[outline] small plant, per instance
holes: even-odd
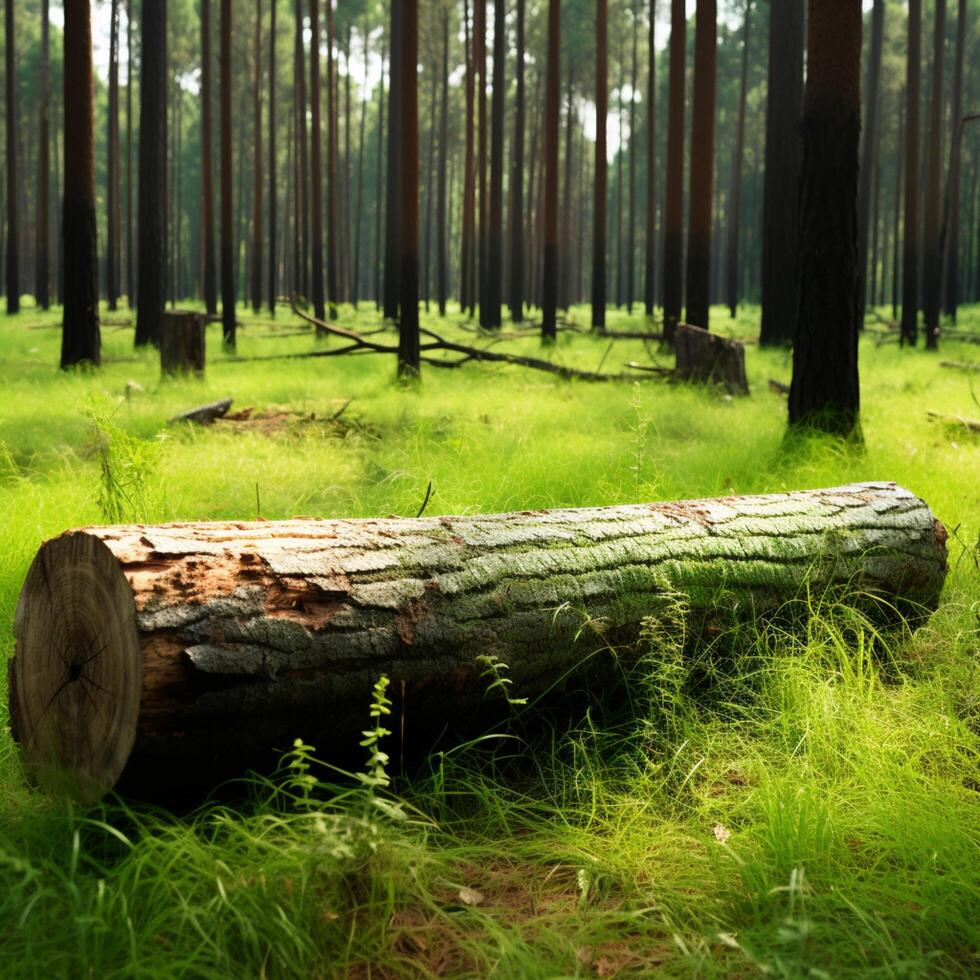
[[[313,793],[319,782],[317,778],[311,771],[315,750],[313,746],[304,743],[300,738],[294,740],[292,749],[283,756],[283,767],[287,774],[284,784],[285,788],[295,794],[298,804],[303,808],[309,808],[311,804]]]
[[[156,469],[158,461],[158,446],[133,436],[123,430],[114,420],[118,405],[110,411],[111,402],[94,400],[85,413],[93,423],[100,466],[100,484],[98,494],[98,505],[103,518],[108,523],[120,523],[128,520],[142,522],[149,519],[148,484]]]
[[[528,698],[513,698],[509,692],[513,682],[506,674],[510,666],[494,655],[483,655],[476,658],[477,663],[485,668],[481,673],[481,678],[490,678],[486,693],[490,696],[494,691],[500,694],[511,708],[523,706],[528,702]]]

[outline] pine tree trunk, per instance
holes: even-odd
[[[50,263],[49,259],[50,237],[50,112],[49,6],[47,0],[42,0],[41,21],[41,62],[37,194],[36,245],[36,277],[35,294],[38,305],[46,311],[50,305]]]
[[[919,224],[918,216],[919,174],[919,144],[921,36],[921,0],[908,0],[908,41],[906,63],[906,103],[905,126],[903,266],[902,279],[901,343],[915,346],[917,339],[919,274],[918,265],[918,246]]]
[[[635,273],[635,180],[637,147],[635,117],[635,108],[637,84],[638,10],[634,1],[631,13],[632,19],[632,47],[629,115],[629,151],[628,211],[626,257],[626,304],[628,314],[632,314],[635,287]]]
[[[384,155],[385,137],[385,100],[384,69],[386,62],[386,53],[387,34],[383,28],[381,52],[381,74],[379,84],[378,126],[376,142],[375,160],[376,191],[374,204],[375,224],[374,249],[374,295],[376,310],[380,311],[382,307],[383,282],[382,277],[382,235],[381,212],[384,199],[383,190]]]
[[[213,167],[212,83],[211,26],[210,0],[202,0],[201,17],[202,80],[201,87],[201,133],[202,215],[203,287],[205,307],[209,316],[217,313],[217,290],[214,245],[214,190]]]
[[[165,258],[167,254],[165,216],[167,126],[166,109],[167,53],[166,44],[166,1],[158,3],[144,3],[142,7],[140,37],[140,121],[137,228],[138,242],[138,299],[135,341],[137,345],[160,344],[165,296]]]
[[[119,289],[118,264],[119,256],[119,227],[120,223],[119,206],[119,156],[120,152],[119,127],[119,0],[111,0],[110,13],[110,46],[107,143],[107,197],[106,278],[108,308],[111,312],[117,310]]]
[[[303,36],[303,23],[302,0],[295,0],[294,11],[295,34],[294,41],[294,67],[295,89],[294,111],[297,136],[296,159],[299,215],[297,216],[299,245],[298,255],[299,267],[299,288],[304,296],[311,296],[310,263],[311,240],[310,235],[309,152],[306,113],[306,69]]]
[[[712,188],[714,157],[714,135],[717,13],[715,0],[698,0],[696,20],[694,80],[692,116],[686,291],[687,308],[686,322],[707,329],[709,321],[712,222]]]
[[[126,120],[127,135],[126,142],[126,262],[127,303],[131,310],[136,307],[136,289],[137,291],[133,216],[133,134],[132,111],[133,69],[135,57],[133,42],[133,21],[132,0],[127,0],[127,65]]]
[[[276,11],[278,0],[270,0],[268,113],[269,139],[268,166],[269,171],[268,188],[269,199],[268,203],[269,245],[268,270],[268,306],[270,315],[274,318],[276,309],[278,272],[277,241],[277,197],[278,191],[276,159],[277,155],[277,137],[275,103],[276,91]]]
[[[790,422],[845,436],[857,431],[859,403],[858,356],[858,261],[857,218],[858,146],[860,127],[861,0],[809,0],[807,58],[808,69],[802,122],[803,160],[800,199],[800,287],[798,320],[789,403]]]
[[[401,173],[404,161],[404,150],[400,143],[403,124],[401,102],[401,87],[403,42],[401,37],[403,16],[402,3],[396,3],[391,6],[391,42],[387,155],[387,193],[384,273],[384,319],[397,319],[402,284],[401,275],[400,245],[402,237],[400,229]]]
[[[334,55],[335,41],[333,10],[333,0],[326,0],[327,58],[327,72],[326,76],[328,128],[327,163],[327,292],[331,319],[336,317],[336,305],[340,299],[339,249],[340,245],[338,186],[338,105],[337,80],[335,74],[336,59]]]
[[[892,319],[898,322],[899,301],[901,274],[900,260],[902,239],[901,231],[903,175],[903,162],[905,158],[905,140],[904,127],[905,117],[904,92],[899,94],[898,114],[899,118],[895,157],[895,177],[893,219],[893,246],[891,291]]]
[[[326,311],[324,289],[323,200],[322,195],[323,173],[319,45],[320,32],[319,23],[319,0],[309,0],[311,39],[310,58],[311,147],[312,225],[311,241],[312,255],[312,298],[316,319],[324,320]]]
[[[372,687],[382,674],[406,694],[399,708],[412,732],[428,716],[444,721],[454,711],[474,713],[488,696],[487,657],[495,657],[519,697],[537,696],[590,661],[595,647],[616,646],[620,663],[642,656],[641,631],[660,631],[673,644],[714,634],[732,622],[779,612],[782,628],[805,626],[809,594],[842,594],[887,623],[903,612],[920,619],[936,607],[946,572],[946,532],[923,501],[895,484],[872,483],[762,496],[468,517],[101,527],[71,531],[42,545],[25,580],[14,622],[15,646],[8,691],[11,725],[28,771],[43,789],[91,802],[118,784],[180,785],[198,776],[212,781],[286,747],[297,735],[329,748],[331,756],[357,741]]]
[[[356,181],[356,203],[354,219],[355,238],[354,246],[351,302],[356,311],[362,291],[361,274],[361,257],[363,222],[362,213],[365,130],[369,88],[368,81],[368,70],[369,64],[368,41],[369,33],[366,22],[363,28],[363,53],[364,75],[362,83],[362,94],[359,127]]]
[[[7,292],[7,312],[9,316],[19,312],[20,301],[18,197],[19,186],[17,170],[17,118],[15,60],[15,29],[13,0],[5,0],[5,93],[6,185],[7,231],[5,273]]]
[[[782,344],[795,338],[797,327],[800,252],[799,207],[801,160],[799,132],[803,85],[804,0],[782,0],[770,4],[768,97],[766,127],[762,249],[762,311],[760,343],[766,345]]]
[[[398,144],[404,155],[399,167],[400,185],[399,230],[399,266],[400,270],[398,376],[405,378],[417,377],[420,372],[420,341],[418,304],[419,282],[419,206],[418,196],[419,182],[417,90],[418,0],[404,0],[402,18],[396,31],[393,18],[392,45],[401,49],[397,60],[400,67],[400,111],[397,116]]]
[[[744,141],[751,16],[751,0],[746,0],[743,27],[741,72],[739,102],[734,153],[732,163],[732,177],[728,208],[727,227],[728,235],[726,259],[726,300],[732,320],[736,318],[739,299],[739,251]]]
[[[606,278],[606,242],[608,175],[606,130],[608,110],[608,7],[607,0],[596,0],[596,61],[595,84],[596,126],[593,185],[593,225],[591,287],[591,324],[594,329],[604,332],[607,285]]]
[[[548,22],[545,105],[544,111],[545,150],[542,297],[542,338],[548,343],[557,338],[557,314],[559,276],[558,225],[558,179],[559,157],[561,15],[559,0],[548,0]]]
[[[657,5],[656,0],[649,0],[647,109],[646,182],[646,207],[644,293],[645,313],[648,318],[654,317],[656,270],[656,25]]]
[[[447,236],[449,230],[447,226],[447,168],[449,155],[448,138],[449,68],[449,9],[444,9],[442,13],[442,35],[443,47],[441,73],[441,93],[439,155],[437,222],[437,258],[436,287],[438,308],[440,316],[445,316],[448,296],[449,281]]]
[[[880,82],[885,10],[884,0],[874,0],[872,16],[872,29],[866,100],[866,106],[858,197],[859,267],[860,280],[859,289],[859,326],[863,328],[868,295],[865,285],[868,266],[868,246],[873,170],[869,163],[877,155],[880,114]]]
[[[474,54],[476,93],[477,127],[476,185],[477,225],[475,238],[476,302],[479,307],[479,322],[481,327],[488,327],[487,315],[488,249],[487,152],[486,49],[486,0],[474,0]]]
[[[465,93],[464,175],[460,279],[460,302],[462,311],[469,311],[473,316],[475,304],[474,273],[475,255],[475,211],[476,179],[474,155],[474,111],[475,89],[475,65],[472,48],[468,0],[464,0]]]
[[[253,148],[251,247],[251,296],[253,313],[259,313],[262,301],[263,257],[263,185],[262,162],[263,155],[262,142],[262,52],[261,39],[262,1],[256,0],[253,55],[254,73],[253,102]]]
[[[924,251],[923,287],[922,291],[923,321],[927,349],[938,348],[939,321],[942,275],[942,256],[940,238],[940,195],[943,105],[944,61],[946,6],[945,0],[935,0],[932,76],[930,91],[930,107],[926,194],[923,231]]]
[[[425,182],[424,270],[422,279],[423,283],[421,293],[427,314],[430,308],[431,288],[432,228],[432,215],[435,180],[434,176],[437,114],[437,77],[436,62],[434,57],[430,64],[430,94],[428,143]]]
[[[489,329],[500,329],[502,322],[503,228],[504,113],[504,66],[506,46],[505,0],[494,0],[494,30],[492,84],[490,168],[489,207],[489,222],[487,238],[487,260],[486,315],[480,319]]]
[[[954,137],[951,143],[946,195],[947,201],[944,217],[943,252],[943,310],[955,323],[959,298],[960,203],[962,136],[962,113],[964,57],[967,10],[966,0],[959,0],[957,11],[957,29],[953,80],[951,122]]]
[[[574,179],[574,160],[573,143],[575,112],[574,95],[574,69],[570,63],[567,79],[567,102],[563,193],[561,230],[559,306],[567,311],[570,303],[572,262],[575,255],[572,212],[572,191]]]
[[[516,82],[512,166],[509,190],[510,200],[509,228],[510,232],[509,306],[512,320],[516,323],[522,322],[524,317],[524,292],[525,288],[524,189],[523,185],[525,160],[524,151],[526,103],[525,84],[525,0],[516,0]]]
[[[65,5],[64,91],[65,177],[63,208],[63,231],[65,242],[65,299],[62,336],[61,367],[65,368],[84,363],[99,365],[101,361],[97,279],[98,271],[95,201],[93,93],[91,12],[89,0],[73,0]]]
[[[685,0],[671,0],[671,33],[669,45],[669,80],[665,202],[664,206],[663,287],[664,326],[663,333],[665,343],[672,344],[677,324],[681,320],[683,276],[683,251],[682,228],[683,211],[684,123],[686,29]]]
[[[223,340],[226,347],[234,351],[236,341],[235,239],[233,235],[233,182],[231,92],[231,59],[232,7],[231,0],[221,0],[220,25],[220,146],[221,212],[220,244]]]

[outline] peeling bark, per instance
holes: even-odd
[[[922,501],[895,484],[879,483],[763,496],[481,516],[399,519],[188,524],[89,528],[72,531],[41,546],[25,582],[14,624],[17,643],[9,684],[11,719],[30,771],[49,790],[60,784],[79,797],[93,799],[135,770],[161,780],[193,770],[212,772],[303,738],[356,734],[375,679],[384,673],[404,691],[405,710],[412,724],[479,707],[487,692],[479,657],[496,654],[505,664],[520,696],[544,692],[602,643],[631,644],[648,617],[675,616],[680,602],[693,625],[707,617],[743,619],[781,607],[807,587],[845,586],[886,597],[890,607],[934,609],[946,572],[945,531]]]

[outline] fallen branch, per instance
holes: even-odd
[[[219,418],[227,414],[233,402],[232,398],[226,399],[195,408],[171,418],[168,423],[189,422],[204,425],[209,425]]]
[[[980,433],[980,420],[970,418],[958,415],[949,415],[928,411],[927,414],[930,418],[943,422],[947,424],[964,428],[971,432]]]
[[[949,368],[971,372],[980,371],[980,362],[943,361],[939,362],[941,367]]]
[[[790,391],[790,386],[780,381],[771,378],[768,382],[768,386],[771,391],[777,394],[784,395],[788,395]]]

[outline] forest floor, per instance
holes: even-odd
[[[416,514],[431,480],[430,514],[590,505],[816,487],[868,479],[896,480],[924,498],[950,530],[950,573],[938,613],[913,636],[883,636],[823,609],[804,638],[756,637],[720,669],[675,659],[633,679],[632,711],[598,704],[588,718],[542,731],[522,726],[442,751],[411,777],[394,775],[391,809],[367,809],[364,790],[318,767],[319,781],[255,778],[244,801],[178,814],[119,801],[84,810],[46,801],[26,788],[6,725],[5,670],[0,681],[0,977],[296,977],[495,976],[503,978],[616,975],[834,977],[976,976],[980,971],[980,691],[977,619],[980,597],[980,435],[941,416],[980,416],[980,374],[939,363],[980,361],[980,346],[944,337],[937,355],[865,334],[861,343],[863,448],[815,438],[785,441],[785,399],[767,381],[789,381],[789,353],[748,347],[749,398],[655,380],[595,385],[510,366],[475,364],[447,371],[426,367],[420,387],[399,388],[390,356],[263,360],[245,358],[315,349],[312,335],[285,309],[274,320],[242,312],[238,359],[220,354],[220,327],[210,326],[207,380],[161,381],[154,352],[133,353],[131,328],[104,327],[105,368],[96,373],[59,373],[59,316],[29,310],[0,322],[0,663],[12,654],[11,618],[28,565],[42,540],[116,512],[133,520]],[[671,363],[652,346],[567,332],[546,352],[534,336],[495,347],[616,372],[628,361]],[[225,396],[253,416],[204,428],[165,425],[178,412]],[[757,308],[733,322],[716,308],[713,328],[749,338],[759,329]],[[98,446],[107,442],[114,452],[116,490],[103,487]],[[609,327],[643,329],[642,317],[611,312]],[[372,310],[339,321],[366,329],[377,322]],[[966,308],[960,329],[980,330],[980,309]],[[457,316],[449,334],[473,342]],[[307,762],[294,754],[294,778]]]

